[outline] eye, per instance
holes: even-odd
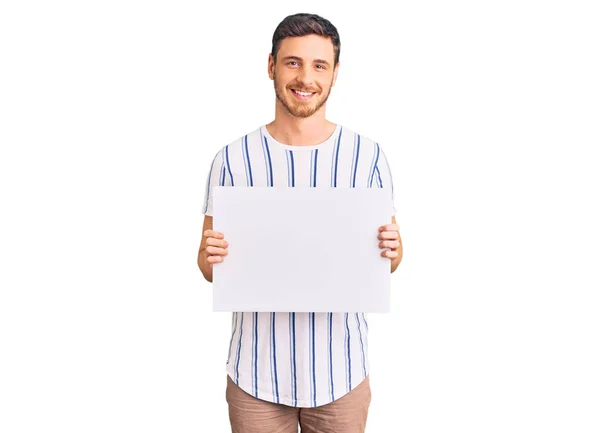
[[[294,61],[291,61],[287,62],[287,64],[293,63],[297,63]]]
[[[322,65],[316,65],[319,67],[320,66],[324,71],[326,68],[326,67]]]

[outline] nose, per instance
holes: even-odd
[[[305,87],[305,88],[312,89],[314,84],[314,81],[312,75],[312,70],[311,70],[309,65],[303,65],[303,67],[298,69],[297,79],[298,83]]]

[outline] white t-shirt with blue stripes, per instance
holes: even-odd
[[[229,346],[226,371],[235,383],[248,393],[260,399],[296,407],[314,407],[326,404],[338,399],[359,385],[369,373],[367,315],[363,313],[301,313],[233,312],[232,317],[232,333]],[[380,144],[339,124],[333,134],[324,143],[308,146],[293,146],[278,142],[269,133],[264,125],[225,146],[219,150],[212,162],[206,185],[203,211],[205,215],[212,216],[212,186],[262,186],[289,187],[300,186],[323,187],[377,187],[390,189],[390,219],[395,214],[393,184],[389,165]]]

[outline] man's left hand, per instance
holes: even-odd
[[[387,224],[380,227],[378,237],[381,241],[379,244],[379,248],[390,248],[391,250],[387,251],[383,251],[381,254],[382,257],[386,257],[392,259],[398,257],[398,253],[397,249],[399,248],[400,244],[399,226],[396,224]]]

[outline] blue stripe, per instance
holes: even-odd
[[[221,170],[220,181],[220,186],[225,186],[225,165],[224,167],[225,162],[223,158],[222,162],[220,172]]]
[[[228,151],[229,146],[228,144],[225,148],[226,160],[226,164],[230,177],[231,182],[231,186],[234,186],[234,182],[233,177],[230,166],[229,156],[229,152]]]
[[[364,323],[365,323],[366,330],[368,333],[368,325],[365,315],[365,313],[362,313]]]
[[[295,313],[292,311],[291,316],[292,341],[291,342],[293,362],[292,367],[293,377],[292,375],[293,405],[296,406],[297,402],[297,392],[296,369],[296,353],[295,330]]]
[[[261,138],[261,144],[263,152],[264,162],[265,160],[265,167],[267,183],[268,184],[269,175],[269,171],[268,169],[269,165],[267,159],[267,154],[266,150],[267,142],[266,137],[263,137],[262,133],[262,129],[260,132]]]
[[[341,126],[340,128],[340,132],[338,136],[337,146],[334,150],[332,158],[333,158],[332,163],[332,187],[337,187],[337,171],[339,156],[339,152],[342,130]]]
[[[273,165],[271,161],[271,153],[269,149],[269,141],[262,133],[262,128],[260,132],[261,141],[263,148],[263,154],[265,158],[265,169],[267,172],[267,186],[273,186]]]
[[[244,164],[245,171],[246,177],[246,185],[248,186],[250,183],[248,172],[248,165],[246,157],[246,155],[244,147],[244,138],[243,136],[240,140],[241,144],[239,148],[240,148],[241,153]]]
[[[252,323],[251,327],[252,331],[252,341],[251,346],[252,350],[251,354],[251,368],[252,376],[251,374],[252,388],[252,394],[255,395],[255,384],[254,367],[256,362],[255,359],[255,353],[254,349],[255,345],[255,332],[254,334],[255,318],[254,313],[252,313]]]
[[[379,146],[376,142],[376,156],[375,160],[370,177],[369,183],[369,187],[373,187],[372,186],[373,177],[375,173],[375,168],[377,168],[377,165],[379,157]]]
[[[354,133],[354,143],[352,161],[350,172],[350,177],[349,184],[351,188],[353,185],[353,173],[355,172],[356,160],[356,145],[357,135],[358,134]]]
[[[267,179],[269,186],[273,186],[273,165],[271,161],[271,152],[269,149],[269,144],[266,137],[265,138],[265,146],[267,150],[267,157],[269,160],[269,175]]]
[[[362,362],[363,372],[363,378],[367,377],[366,376],[365,357],[364,344],[363,346],[362,334],[360,326],[360,322],[359,318],[358,313],[355,313],[356,317],[356,321],[358,326],[358,330],[360,339],[361,349]]]
[[[292,151],[288,151],[290,152],[291,163],[292,173],[291,171],[292,181],[292,187],[296,186],[295,185],[295,172],[294,159],[294,155]]]
[[[348,313],[346,313],[345,316],[346,321],[347,337],[347,345],[348,367],[348,388],[349,392],[352,388],[351,375],[351,365],[350,344],[350,332],[348,322]]]
[[[250,174],[250,185],[253,186],[253,179],[251,161],[249,156],[248,145],[248,138],[246,134],[246,142],[245,140],[246,148],[246,153],[248,162],[248,166]]]
[[[378,175],[378,184],[381,189],[383,187],[381,178],[379,169],[376,165],[376,171]]]
[[[231,355],[231,351],[233,338],[234,337],[237,326],[237,312],[233,312],[232,315],[232,333],[230,341],[229,350],[228,354],[227,363],[229,363]],[[234,321],[234,316],[235,318],[235,324]]]
[[[348,337],[347,336],[348,332],[346,327],[344,325],[344,349],[345,371],[346,392],[349,392],[348,383],[348,376],[347,372],[348,368],[348,358],[347,345],[347,341]],[[348,312],[344,314],[347,316]]]
[[[244,313],[242,311],[242,314],[240,324],[240,333],[238,342],[237,355],[237,359],[235,369],[235,378],[236,384],[240,385],[239,384],[239,364],[240,360],[241,344],[242,340],[243,328]]]
[[[253,315],[254,329],[254,334],[253,338],[255,343],[254,344],[254,373],[255,393],[255,397],[258,397],[258,379],[257,374],[258,358],[258,313],[254,311]]]
[[[313,383],[313,405],[316,406],[316,383],[315,354],[315,314],[314,311],[311,315],[312,323],[312,331],[311,329],[312,335],[312,363]]]
[[[274,390],[277,404],[279,402],[278,379],[277,372],[276,349],[275,326],[275,314],[273,311],[271,314],[272,323],[271,326],[272,343],[273,359],[272,357],[274,376],[275,386]]]
[[[372,174],[374,170],[375,164],[376,154],[376,150],[374,147],[374,150],[371,164],[370,165],[369,172],[367,180],[367,187],[370,187],[371,180],[372,178]]]
[[[290,150],[286,150],[286,154],[287,158],[286,157],[288,172],[288,187],[294,187],[295,185],[295,172],[294,161],[293,152]]]
[[[331,393],[331,399],[333,402],[334,398],[334,387],[333,376],[332,355],[332,313],[329,313],[329,371],[330,375]]]
[[[248,146],[248,137],[247,135],[244,137],[245,141],[245,158],[247,166],[247,179],[249,174],[249,186],[253,186],[253,180],[251,163],[249,155]]]
[[[275,389],[274,385],[273,368],[273,350],[274,330],[273,328],[274,312],[270,313],[270,326],[269,324],[270,330],[270,374],[272,390],[272,394],[274,401],[275,399]]]
[[[317,169],[318,155],[319,149],[315,149],[314,162],[313,181],[313,186],[316,186],[317,184]]]
[[[293,390],[294,386],[293,377],[293,357],[292,338],[291,317],[291,313],[289,313],[288,323],[289,327],[289,337],[290,359],[290,384],[292,396],[293,399]]]
[[[360,136],[358,133],[357,139],[356,160],[354,168],[353,178],[352,183],[352,187],[355,187],[356,181],[357,168],[359,160],[360,144]]]
[[[309,371],[308,380],[310,388],[309,394],[309,398],[312,403],[313,387],[313,382],[312,377],[314,373],[313,368],[313,358],[312,343],[313,339],[312,328],[312,313],[308,313],[308,329],[309,341],[308,345],[309,357],[308,365]]]

